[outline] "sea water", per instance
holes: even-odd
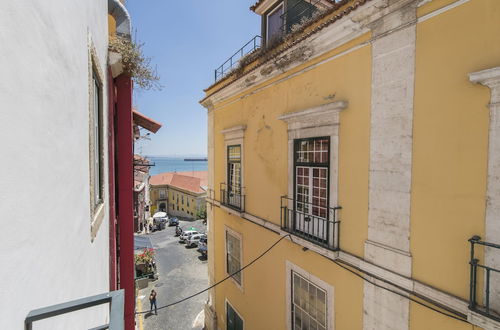
[[[155,175],[160,173],[169,172],[177,172],[200,171],[207,171],[208,167],[208,161],[184,161],[184,158],[172,157],[158,157],[148,156],[147,159],[151,162],[155,164],[155,166],[150,167],[150,175]]]

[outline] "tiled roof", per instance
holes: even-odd
[[[245,71],[245,75],[255,71],[259,68],[289,49],[310,37],[312,35],[320,31],[326,27],[334,23],[371,0],[342,0],[335,3],[332,7],[319,17],[319,20],[329,16],[329,18],[306,33],[302,33],[303,29],[293,41],[282,47],[284,43],[279,43],[276,47],[266,50],[254,59],[265,58],[262,61],[247,71]],[[210,92],[210,94],[205,96],[199,103],[203,104],[206,100],[216,93],[230,85],[240,77],[234,78],[234,74],[228,74],[223,78],[215,82],[203,91],[207,92],[215,86],[220,85],[216,90]],[[314,20],[310,25],[317,24]],[[255,4],[260,4],[261,0],[260,0]],[[338,10],[342,8],[344,10]]]
[[[150,183],[152,186],[157,185],[167,185],[185,190],[196,193],[202,193],[206,191],[205,187],[207,186],[208,180],[208,171],[191,171],[189,172],[170,172],[162,173],[157,175],[151,176]]]

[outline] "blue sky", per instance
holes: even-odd
[[[134,32],[138,41],[145,43],[143,49],[145,54],[153,59],[151,64],[156,65],[164,87],[163,91],[139,91],[134,94],[134,104],[138,110],[163,124],[159,132],[151,135],[151,140],[141,142],[135,150],[145,155],[167,155],[171,156],[206,155],[207,136],[206,111],[198,102],[204,96],[203,89],[214,82],[214,70],[255,35],[260,34],[260,17],[248,9],[256,0],[128,0],[126,4],[131,15]]]

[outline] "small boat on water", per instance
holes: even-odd
[[[206,161],[209,159],[205,158],[185,158],[184,161]]]

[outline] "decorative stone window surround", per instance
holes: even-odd
[[[338,205],[338,164],[339,126],[340,112],[348,106],[347,101],[338,101],[306,109],[301,111],[283,114],[278,118],[288,124],[288,196],[293,199],[294,195],[294,140],[307,138],[328,136],[330,139],[330,151],[329,196],[329,205],[334,206]],[[288,206],[293,208],[293,205]]]
[[[227,266],[227,255],[228,251],[227,246],[227,233],[228,233],[234,237],[238,238],[239,242],[240,258],[240,268],[244,265],[243,258],[243,237],[241,233],[237,232],[229,227],[228,226],[224,226],[224,262],[224,267],[226,275],[230,276]],[[235,285],[237,287],[242,291],[240,292],[244,292],[244,272],[240,272],[241,284],[231,277],[231,280]]]
[[[245,193],[245,167],[244,162],[245,158],[244,147],[244,134],[246,129],[246,125],[238,125],[222,130],[221,132],[224,136],[224,160],[225,172],[224,182],[228,183],[226,181],[228,177],[228,161],[227,163],[228,156],[227,152],[228,150],[228,146],[237,145],[241,145],[241,176],[240,180],[241,184],[241,194],[244,195]],[[221,205],[221,207],[229,213],[236,215],[241,217],[242,213],[238,211],[228,207]],[[244,207],[245,200],[242,201],[242,209],[246,208]]]
[[[91,224],[90,228],[91,238],[91,242],[95,239],[105,214],[106,196],[105,181],[104,147],[106,143],[106,135],[103,128],[106,127],[104,111],[105,107],[104,99],[105,83],[104,74],[102,70],[97,52],[89,33],[88,40],[88,73],[89,119],[89,174],[90,196],[90,208]],[[95,190],[95,158],[94,154],[96,146],[94,145],[94,113],[93,109],[94,99],[94,75],[100,83],[99,99],[101,132],[100,133],[102,145],[96,147],[99,148],[101,181],[100,192],[101,198],[99,204],[94,203],[96,191]]]
[[[480,71],[469,74],[469,80],[474,83],[483,85],[489,88],[491,92],[490,101],[488,105],[489,111],[489,135],[488,158],[488,167],[486,201],[485,224],[485,236],[482,240],[498,244],[500,243],[500,67],[495,67],[490,69]],[[469,319],[470,322],[486,329],[500,329],[500,323],[494,321],[474,312],[469,312]],[[500,310],[500,279],[497,277],[491,277],[490,281],[490,303],[493,309]],[[484,260],[486,265],[500,270],[500,252],[496,249],[485,247],[484,252]]]
[[[327,329],[331,330],[335,330],[334,315],[334,287],[326,282],[315,276],[291,262],[286,259],[286,269],[285,273],[286,283],[286,293],[287,325],[287,330],[292,330],[292,317],[291,313],[292,305],[292,296],[291,292],[292,288],[291,277],[292,271],[300,275],[315,285],[326,291],[327,299],[326,301],[327,305],[327,309],[326,313],[327,317]]]

